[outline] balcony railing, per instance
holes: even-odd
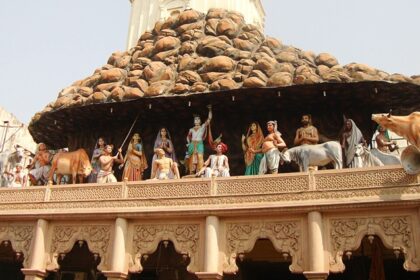
[[[86,184],[34,187],[29,187],[22,189],[0,188],[0,214],[13,213],[19,210],[25,210],[61,211],[67,209],[109,209],[139,209],[148,210],[158,207],[192,207],[207,209],[214,209],[222,207],[236,207],[261,205],[292,206],[307,205],[309,201],[313,204],[338,203],[357,203],[364,199],[371,201],[420,199],[420,186],[418,176],[407,175],[400,166],[386,166],[373,168],[314,171],[302,173],[292,173],[258,176],[241,176],[225,178],[168,180],[164,181],[150,180],[135,182],[121,182],[109,184]]]

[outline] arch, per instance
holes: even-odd
[[[184,224],[178,225],[172,224],[144,224],[142,225],[134,225],[133,244],[131,258],[129,265],[129,271],[132,273],[137,273],[142,271],[141,258],[145,255],[151,254],[157,249],[160,242],[168,240],[172,241],[176,252],[182,254],[186,254],[190,259],[190,263],[187,267],[187,272],[195,272],[199,271],[198,260],[198,252],[200,232],[200,224]]]
[[[412,231],[412,222],[410,216],[395,216],[393,217],[355,218],[347,219],[333,219],[329,221],[330,231],[330,272],[341,272],[345,270],[345,266],[342,259],[344,253],[356,250],[360,245],[364,236],[372,236],[377,235],[381,240],[386,248],[399,251],[404,254],[405,260],[403,266],[408,271],[420,271],[420,260],[415,258],[415,243]]]
[[[55,270],[59,269],[58,258],[61,253],[67,254],[72,249],[74,244],[79,240],[87,242],[91,252],[97,254],[101,257],[101,261],[98,266],[98,270],[107,270],[107,253],[109,244],[111,225],[94,225],[90,226],[72,225],[58,225],[53,227],[52,243],[49,251],[47,265],[47,270]]]
[[[170,11],[172,11],[177,8],[181,8],[181,12],[186,9],[189,5],[190,0],[162,0],[159,6],[161,7],[161,18],[166,18],[170,16]]]
[[[290,255],[292,262],[289,268],[291,272],[298,273],[303,272],[302,264],[303,265],[301,245],[302,244],[301,239],[302,225],[301,221],[265,221],[261,222],[226,223],[226,246],[225,251],[227,255],[223,267],[223,272],[227,274],[237,273],[238,269],[236,263],[236,259],[239,254],[250,252],[254,247],[257,240],[265,238],[270,240],[274,246],[275,250],[285,255]]]
[[[28,267],[29,265],[28,260],[29,262],[30,249],[33,236],[34,232],[34,225],[6,224],[0,224],[0,242],[6,241],[10,241],[13,247],[16,252],[21,252],[24,256],[23,266]]]

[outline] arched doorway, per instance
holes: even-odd
[[[71,250],[67,253],[61,253],[58,259],[58,263],[61,268],[57,271],[53,271],[48,274],[46,280],[106,280],[106,277],[99,271],[98,271],[97,267],[101,260],[101,257],[97,254],[92,253],[89,249],[87,241],[82,240],[77,240]]]
[[[155,252],[149,255],[143,256],[141,262],[143,269],[142,273],[131,273],[129,279],[132,280],[198,280],[195,274],[188,272],[186,269],[190,261],[189,257],[176,252],[174,245],[171,241],[161,241],[158,246]]]
[[[3,279],[24,280],[24,276],[21,270],[23,266],[24,256],[21,252],[16,252],[13,248],[11,241],[5,240],[0,243],[0,278]]]
[[[379,237],[375,236],[365,236],[362,241],[358,249],[352,252],[347,252],[343,257],[343,262],[346,268],[343,273],[331,273],[327,279],[328,280],[367,280],[371,279],[384,280],[415,280],[420,279],[420,272],[411,272],[407,271],[403,268],[404,256],[398,249],[394,251],[385,247]]]
[[[233,275],[224,274],[223,280],[276,280],[280,279],[297,280],[307,280],[303,274],[294,274],[289,269],[291,262],[290,255],[286,254],[282,254],[276,251],[272,243],[269,239],[258,239],[256,242],[254,247],[251,252],[244,254],[240,254],[237,259],[237,265],[239,269],[237,273]]]

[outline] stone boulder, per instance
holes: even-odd
[[[338,62],[336,58],[330,54],[326,53],[320,53],[315,59],[315,63],[318,65],[325,65],[329,67],[334,67],[332,66],[338,65]]]
[[[146,66],[143,72],[143,75],[144,79],[150,83],[152,83],[163,80],[173,80],[173,79],[175,75],[172,69],[161,62],[152,62],[147,66]]]
[[[233,70],[235,66],[235,62],[230,58],[226,56],[215,56],[217,57],[210,58],[207,62],[204,67],[204,72],[228,72]]]
[[[279,72],[274,74],[268,79],[267,86],[272,87],[279,87],[288,86],[292,84],[293,82],[293,77],[290,73],[284,72]]]

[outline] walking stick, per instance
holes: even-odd
[[[129,130],[124,140],[119,149],[123,149],[122,148],[127,140],[132,131],[132,130],[140,115],[140,113],[138,113]]]

